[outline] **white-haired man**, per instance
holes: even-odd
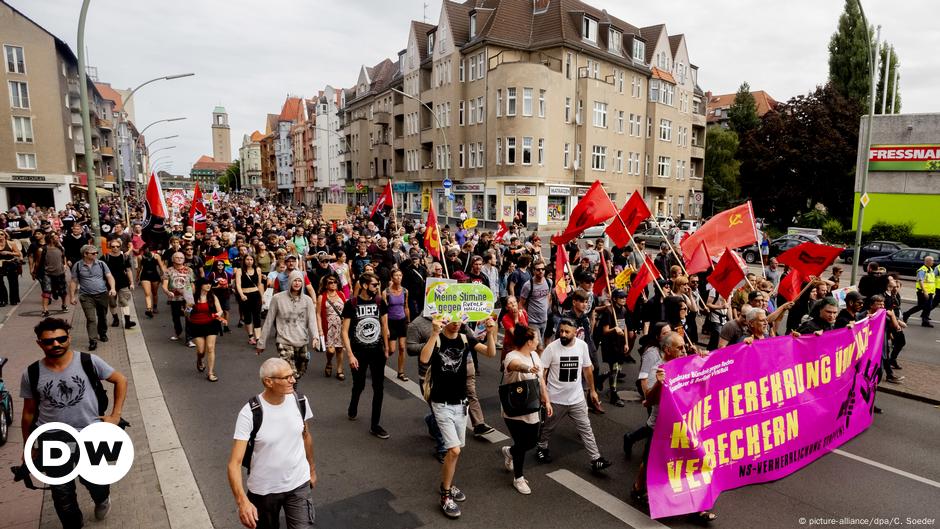
[[[280,512],[283,508],[288,529],[312,528],[315,516],[311,490],[317,479],[315,468],[313,441],[306,423],[313,416],[305,397],[294,391],[295,378],[293,367],[282,358],[269,358],[262,363],[259,372],[264,391],[242,407],[237,418],[233,445],[228,466],[228,480],[236,501],[240,520],[243,525],[252,529],[278,528]],[[248,467],[247,493],[242,483],[240,466]]]

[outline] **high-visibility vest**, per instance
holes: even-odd
[[[934,294],[936,291],[936,275],[934,269],[924,265],[918,269],[918,276],[920,272],[924,272],[924,278],[922,282],[918,282],[916,286],[916,290],[921,291],[928,295]]]

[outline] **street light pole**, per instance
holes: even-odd
[[[91,142],[91,128],[85,55],[85,41],[84,34],[87,12],[91,0],[83,0],[80,13],[77,38],[80,98],[80,107],[82,122],[84,146],[85,169],[87,177],[88,199],[89,203],[91,227],[97,245],[100,236],[100,224],[94,167],[93,150]]]
[[[861,15],[868,44],[869,52],[870,94],[868,120],[862,160],[860,190],[859,198],[866,196],[869,167],[869,162],[874,111],[875,107],[877,62],[876,52],[880,38],[880,24],[877,29],[874,49],[872,45],[869,30],[869,26],[860,0],[856,0]],[[863,219],[865,205],[859,200],[855,244],[851,274],[851,284],[856,284],[862,239]]]
[[[146,148],[149,149],[151,145],[160,141],[179,137],[178,133],[177,135],[174,135],[157,138],[146,144]]]
[[[445,132],[439,118],[430,106],[425,103],[418,98],[395,88],[389,88],[394,92],[399,94],[405,97],[416,101],[430,112],[434,118],[442,137],[445,151],[444,172],[444,179],[449,181],[450,151]]]

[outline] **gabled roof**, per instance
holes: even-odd
[[[104,99],[112,101],[114,104],[114,112],[121,112],[123,108],[123,101],[120,93],[113,89],[109,83],[96,83],[94,85]]]
[[[227,169],[231,164],[227,162],[217,161],[213,158],[203,154],[192,167],[193,170],[206,170],[223,171]]]
[[[419,57],[419,63],[423,62],[427,57],[427,34],[437,26],[417,21],[412,21],[411,24],[417,39],[417,45]]]
[[[675,58],[679,47],[684,37],[683,33],[677,35],[669,36],[668,38],[670,46],[672,57]]]
[[[299,97],[288,97],[285,101],[278,119],[280,121],[300,122],[304,120],[303,103],[303,99]]]
[[[714,110],[730,108],[734,101],[736,93],[717,95],[713,95],[709,93],[706,101],[707,113],[707,119],[711,122],[720,120],[719,117],[714,116]],[[751,91],[751,93],[755,100],[757,112],[757,116],[763,116],[768,112],[774,110],[779,103],[763,90]]]
[[[653,55],[655,50],[655,46],[660,36],[665,30],[665,24],[659,24],[651,26],[638,29],[640,34],[649,45],[646,48],[646,55],[645,62],[649,65],[652,61]]]
[[[447,18],[451,33],[451,37],[455,46],[459,47],[465,44],[469,39],[469,13],[472,7],[465,4],[461,4],[448,0],[444,0],[443,5],[443,9],[444,13]],[[479,19],[478,21],[478,29],[479,27]]]
[[[266,129],[265,127],[266,134],[270,134],[277,130],[277,124],[279,116],[278,114],[267,114],[266,123]]]
[[[255,142],[259,142],[264,138],[264,134],[257,130],[255,130],[250,136],[250,141]]]

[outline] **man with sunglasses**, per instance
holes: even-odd
[[[127,378],[96,355],[90,354],[83,358],[84,353],[77,354],[71,349],[70,332],[71,326],[64,320],[56,318],[45,318],[34,328],[39,346],[45,354],[43,358],[22,373],[20,396],[24,399],[21,417],[22,435],[25,443],[34,428],[50,422],[65,423],[79,431],[90,424],[103,421],[115,424],[119,423],[127,391]],[[77,499],[75,479],[64,484],[51,486],[51,494],[56,512],[63,526],[67,528],[82,526],[83,516]],[[88,363],[100,380],[105,380],[113,384],[114,404],[110,415],[100,416],[98,400],[84,363]],[[111,507],[109,486],[93,484],[81,479],[95,503],[95,517],[102,521],[108,514]],[[30,369],[34,375],[34,381],[30,380]]]
[[[86,328],[89,339],[89,350],[94,350],[98,347],[96,337],[103,342],[108,342],[106,317],[109,307],[109,298],[116,296],[115,281],[113,275],[106,264],[98,259],[98,250],[96,246],[89,244],[81,248],[82,258],[72,266],[69,298],[72,304],[80,303],[86,318]]]
[[[380,284],[379,278],[374,273],[366,272],[359,276],[358,281],[360,288],[359,294],[346,302],[343,309],[342,338],[348,357],[353,379],[352,393],[347,413],[349,420],[356,420],[358,413],[358,403],[365,386],[367,369],[371,371],[373,392],[370,433],[380,439],[388,439],[389,435],[380,424],[384,391],[385,366],[389,353],[389,338],[387,308],[379,294]]]
[[[109,306],[112,317],[111,327],[119,327],[121,323],[118,313],[119,308],[123,315],[123,322],[125,330],[132,328],[137,325],[130,318],[130,301],[134,285],[132,265],[130,260],[123,251],[124,246],[120,238],[113,238],[108,242],[109,253],[101,259],[111,270],[118,296],[109,297]]]

